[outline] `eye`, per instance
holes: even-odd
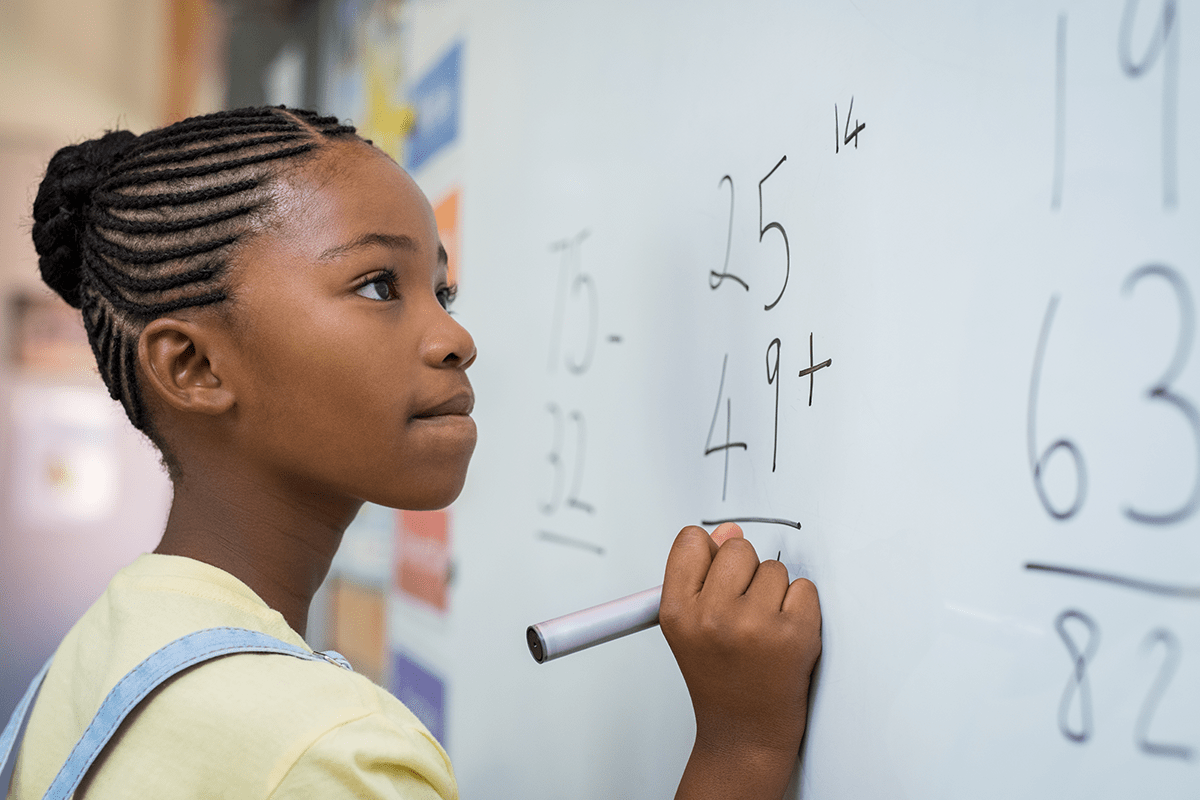
[[[438,288],[437,297],[442,307],[448,310],[458,294],[458,289],[457,285],[449,285]]]
[[[386,272],[371,277],[356,290],[356,294],[365,298],[378,301],[387,301],[396,298],[395,283],[395,275]]]

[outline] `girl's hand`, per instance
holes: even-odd
[[[660,624],[687,684],[696,718],[696,741],[676,798],[782,797],[795,764],[805,727],[810,676],[821,649],[819,604],[815,586],[804,578],[790,582],[785,565],[771,559],[760,563],[754,549],[736,524],[719,525],[711,537],[701,528],[692,525],[679,532],[668,558],[660,611]]]

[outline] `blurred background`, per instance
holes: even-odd
[[[100,382],[79,316],[41,283],[30,235],[32,202],[44,167],[57,148],[121,127],[138,133],[196,114],[246,105],[281,104],[319,109],[346,117],[398,159],[414,116],[405,104],[400,2],[353,0],[1,0],[0,5],[0,714],[6,720],[33,674],[118,569],[156,546],[170,504],[170,487],[155,451],[127,422]],[[398,670],[410,685],[429,685],[418,660],[386,655],[385,612],[389,594],[407,596],[416,614],[435,619],[444,612],[449,571],[447,514],[405,515],[372,507],[359,516],[310,615],[309,640],[316,648],[334,647],[349,656],[359,671],[386,685]],[[441,684],[425,695],[405,698],[437,732],[441,728]],[[440,204],[438,218],[452,256],[457,204]],[[397,540],[415,542],[407,562],[398,556]]]

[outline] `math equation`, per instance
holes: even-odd
[[[795,170],[804,152],[764,154],[757,172],[713,174],[711,199],[705,202],[722,217],[723,246],[687,278],[707,286],[707,294],[725,304],[722,308],[754,327],[773,331],[754,352],[744,349],[744,337],[710,354],[707,368],[696,376],[697,391],[708,398],[707,426],[695,431],[693,452],[679,457],[698,466],[719,462],[720,484],[705,487],[712,504],[694,522],[710,528],[728,521],[802,530],[802,521],[795,516],[766,513],[732,491],[730,477],[749,463],[775,474],[787,456],[779,441],[782,416],[821,406],[824,377],[837,368],[821,331],[808,328],[786,301],[796,295],[792,238],[805,221],[778,214],[777,204],[803,196],[804,188]],[[605,295],[605,268],[588,254],[597,234],[586,226],[548,242],[544,264],[557,275],[552,311],[547,316],[546,372],[552,385],[573,389],[571,396],[587,398],[596,377],[592,365],[608,351],[626,346],[622,332],[606,329],[604,311],[614,295]],[[589,469],[589,409],[584,402],[571,405],[552,395],[544,403],[545,435],[549,444],[544,452],[542,490],[536,502],[541,519],[534,536],[544,543],[605,555],[605,546],[583,532],[602,514],[588,488],[596,478]],[[850,96],[832,104],[837,125],[834,153],[844,160],[868,145],[862,101]],[[771,437],[754,439],[740,416],[749,397],[759,411],[765,398],[771,409]],[[758,381],[734,380],[735,366],[744,366],[757,361]]]
[[[1097,455],[1108,442],[1079,440],[1070,430],[1047,431],[1039,422],[1048,353],[1056,346],[1056,323],[1065,307],[1078,308],[1087,299],[1057,292],[1047,299],[1033,354],[1025,414],[1029,478],[1040,508],[1059,526],[1077,526],[1082,515],[1100,501],[1104,526],[1130,525],[1142,548],[1164,548],[1163,533],[1193,528],[1200,503],[1200,416],[1195,399],[1179,386],[1195,343],[1195,308],[1186,265],[1156,257],[1154,241],[1147,239],[1145,259],[1128,264],[1123,279],[1106,288],[1126,305],[1154,304],[1153,315],[1175,321],[1174,339],[1147,341],[1143,355],[1146,363],[1164,365],[1147,385],[1134,385],[1117,377],[1110,390],[1140,396],[1140,404],[1124,404],[1128,418],[1111,420],[1112,430],[1130,429],[1139,419],[1158,418],[1174,435],[1150,448],[1190,454],[1165,463],[1190,473],[1151,500],[1138,485],[1122,485],[1105,473],[1106,486],[1119,485],[1117,497],[1096,497],[1091,488],[1097,475],[1115,462]],[[1173,605],[1200,603],[1200,581],[1184,583],[1131,569],[1095,567],[1099,552],[1080,552],[1079,562],[1028,560],[1022,565],[1029,573],[1059,579],[1064,593],[1087,584],[1137,601],[1140,613],[1101,613],[1070,599],[1049,620],[1061,653],[1062,675],[1052,677],[1062,685],[1056,708],[1047,709],[1045,724],[1055,725],[1065,742],[1085,748],[1100,735],[1124,737],[1130,751],[1148,759],[1195,763],[1200,736],[1182,734],[1178,726],[1161,724],[1163,712],[1177,709],[1182,666],[1195,657],[1197,626],[1161,621]],[[1126,0],[1113,35],[1111,56],[1124,78],[1160,95],[1159,111],[1142,130],[1161,153],[1157,212],[1169,220],[1178,210],[1182,189],[1177,165],[1180,19],[1177,0],[1149,3]],[[1073,198],[1065,167],[1070,161],[1067,140],[1071,55],[1070,17],[1059,14],[1054,37],[1055,131],[1050,214],[1070,212]],[[1136,683],[1134,688],[1093,680],[1096,668],[1117,663]],[[1193,718],[1200,708],[1191,708],[1186,715]],[[1074,120],[1086,129],[1088,120]]]

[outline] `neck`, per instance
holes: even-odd
[[[239,473],[219,473],[216,481],[203,473],[186,475],[176,483],[173,502],[164,535],[155,553],[184,556],[218,567],[240,579],[270,607],[282,614],[289,626],[302,636],[306,635],[307,619],[312,598],[326,576],[345,529],[357,513],[362,503],[341,498],[322,498],[287,487],[274,486]]]

